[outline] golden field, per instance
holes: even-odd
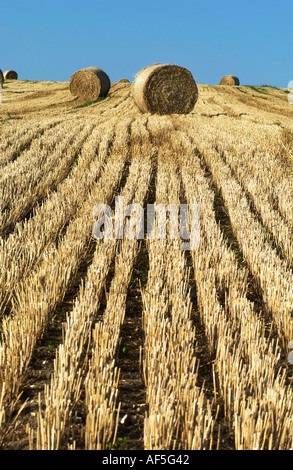
[[[293,367],[288,358],[293,335],[293,107],[288,102],[288,90],[271,87],[198,85],[199,99],[192,112],[186,115],[156,116],[140,112],[131,97],[131,83],[121,82],[112,84],[108,96],[95,102],[84,103],[70,94],[67,82],[39,82],[12,80],[4,83],[0,108],[0,267],[0,310],[1,332],[0,357],[0,443],[3,450],[37,449],[200,450],[272,450],[293,450]],[[200,246],[194,251],[183,251],[179,241],[168,236],[166,240],[96,240],[92,235],[94,205],[101,203],[113,206],[116,195],[123,196],[125,204],[200,204]]]

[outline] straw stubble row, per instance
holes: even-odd
[[[183,449],[209,449],[212,445],[214,418],[212,411],[212,404],[206,398],[203,391],[197,384],[197,373],[198,363],[195,356],[195,330],[190,318],[192,305],[187,287],[188,275],[184,253],[181,246],[181,240],[170,238],[170,231],[166,240],[149,239],[147,243],[149,258],[149,270],[147,286],[143,292],[143,315],[145,338],[143,362],[148,410],[145,420],[145,428],[144,435],[145,449],[154,450]],[[179,204],[180,182],[177,175],[173,152],[166,145],[169,141],[168,122],[161,129],[162,122],[152,117],[147,124],[153,138],[161,133],[165,139],[158,151],[158,167],[156,191],[156,204]]]
[[[291,266],[293,266],[292,251],[293,242],[292,231],[292,224],[288,218],[290,205],[289,201],[293,194],[288,193],[289,186],[285,183],[290,181],[290,168],[278,158],[279,147],[278,140],[278,134],[274,135],[274,142],[270,145],[258,145],[255,147],[252,141],[249,147],[246,140],[242,140],[234,135],[233,125],[228,132],[223,135],[223,130],[220,135],[220,129],[215,129],[213,136],[216,148],[249,195],[255,209],[260,216],[264,227],[271,233],[276,245],[281,248],[281,252]],[[287,214],[281,209],[288,206]]]
[[[191,205],[194,198],[201,203],[201,246],[199,252],[194,254],[194,270],[197,283],[199,303],[212,352],[215,348],[215,369],[219,381],[220,391],[224,401],[225,414],[234,431],[236,449],[273,449],[292,448],[292,441],[290,437],[290,428],[292,419],[291,412],[292,393],[285,383],[285,374],[279,363],[281,352],[280,348],[276,342],[267,337],[265,321],[254,312],[254,305],[246,297],[247,289],[245,269],[239,266],[234,254],[224,241],[215,218],[213,203],[214,193],[209,189],[199,162],[195,157],[195,149],[186,137],[181,142],[184,152],[184,159],[181,163],[182,167],[182,175],[188,201]],[[225,306],[221,305],[218,294],[223,288],[226,293]],[[177,146],[181,139],[179,135],[176,139]]]
[[[93,124],[85,125],[78,122],[68,130],[66,125],[57,130],[56,128],[51,129],[46,133],[16,160],[11,165],[7,165],[3,170],[0,181],[0,204],[1,210],[0,233],[4,234],[12,226],[28,214],[33,208],[38,201],[42,199],[67,176],[80,149],[80,147],[93,129]]]
[[[273,315],[273,319],[278,329],[280,341],[285,348],[293,336],[293,321],[291,316],[292,306],[292,296],[293,274],[286,261],[282,260],[267,241],[263,225],[256,219],[251,211],[249,202],[239,183],[233,177],[230,169],[221,159],[217,151],[207,147],[202,149],[208,164],[214,176],[215,181],[222,194],[228,209],[231,222],[233,229],[243,253],[249,264],[251,271],[256,278],[263,292],[263,298],[269,310]]]
[[[111,155],[98,182],[92,189],[83,205],[78,211],[76,216],[67,227],[66,232],[56,247],[54,243],[48,245],[44,251],[36,270],[19,284],[13,300],[12,311],[12,316],[3,319],[2,326],[2,341],[0,353],[0,384],[5,387],[3,403],[4,409],[14,409],[14,400],[17,395],[25,376],[25,372],[30,360],[36,341],[45,328],[55,306],[62,301],[67,289],[90,245],[92,224],[92,210],[97,201],[103,201],[110,203],[114,195],[115,188],[120,184],[126,156],[122,150],[126,145],[128,122],[120,124],[120,128],[117,132]]]
[[[50,387],[45,388],[45,410],[43,414],[40,409],[37,445],[38,449],[58,449],[73,407],[79,394],[80,382],[76,383],[76,377],[83,376],[79,368],[84,347],[89,338],[93,320],[101,299],[101,293],[117,244],[115,240],[99,241],[93,261],[88,271],[85,285],[81,288],[79,296],[65,326],[64,340],[57,353],[54,373],[52,377]],[[85,436],[85,446],[89,449],[96,449],[105,448],[107,442],[113,434],[114,418],[116,411],[117,381],[119,376],[114,366],[114,358],[125,308],[126,295],[134,260],[137,253],[137,245],[135,241],[123,243],[120,252],[117,256],[115,274],[108,296],[107,306],[103,316],[103,320],[98,322],[92,334],[93,343],[87,376],[85,380],[86,394],[87,420]],[[150,163],[138,157],[133,159],[126,185],[121,194],[126,204],[130,203],[135,194],[135,201],[141,203],[147,190],[150,172]],[[87,364],[83,362],[82,366],[87,370]]]
[[[23,124],[20,126],[16,126],[5,128],[1,130],[0,159],[0,168],[4,167],[8,164],[16,159],[24,150],[30,146],[33,140],[38,138],[48,129],[55,126],[60,123],[60,119],[49,119],[47,120],[38,121],[31,124]]]
[[[34,216],[17,224],[15,230],[5,241],[1,239],[0,256],[2,269],[0,277],[0,306],[3,313],[11,299],[18,284],[22,278],[29,275],[30,271],[48,245],[57,241],[62,232],[83,202],[88,192],[100,175],[106,160],[110,145],[114,137],[113,127],[103,135],[103,128],[95,128],[89,138],[82,146],[78,160],[78,165],[75,165],[68,177],[58,187],[56,192],[52,192],[45,201],[34,209]]]
[[[129,240],[127,238],[122,241],[121,249],[115,263],[115,274],[107,298],[107,303],[102,322],[97,323],[93,333],[92,356],[89,365],[89,370],[85,382],[87,414],[85,448],[89,450],[97,450],[106,449],[111,437],[114,444],[117,430],[117,422],[120,404],[117,413],[116,405],[119,383],[119,372],[115,366],[115,354],[117,350],[121,326],[124,321],[127,294],[134,264],[139,248],[137,239]],[[133,203],[142,204],[145,198],[151,175],[151,169],[149,156],[144,154],[145,162],[139,166],[141,175]],[[116,426],[115,421],[116,414]]]

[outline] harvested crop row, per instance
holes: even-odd
[[[144,310],[143,315],[145,336],[144,355],[143,360],[148,410],[145,420],[145,449],[151,450],[184,449],[211,449],[214,421],[211,403],[205,399],[203,390],[197,386],[197,363],[194,353],[195,330],[190,319],[191,303],[187,287],[188,273],[184,254],[181,244],[181,240],[173,239],[169,227],[167,231],[167,239],[149,239],[147,243],[150,265],[147,285],[143,293]],[[163,122],[153,118],[147,121],[152,137],[164,134],[165,143],[158,151],[158,169],[156,191],[156,204],[175,204],[178,208],[180,185],[176,172],[173,153],[168,144],[171,135],[166,130],[170,124],[167,119],[165,128],[160,128]]]
[[[215,139],[217,139],[217,148],[221,154],[241,183],[243,187],[249,194],[253,202],[255,208],[262,218],[263,224],[272,234],[277,245],[281,248],[283,256],[287,259],[292,268],[293,264],[293,243],[292,228],[285,218],[281,215],[276,203],[276,198],[273,193],[274,189],[280,180],[284,181],[283,168],[279,165],[272,169],[272,155],[267,151],[259,149],[251,154],[244,145],[233,145],[232,139],[223,139],[223,136],[217,138],[213,133]],[[288,201],[288,197],[284,192],[284,185],[278,195],[278,201]]]
[[[79,124],[68,133],[61,129],[61,142],[57,143],[60,135],[52,130],[52,141],[46,141],[47,136],[44,135],[40,140],[39,147],[44,146],[44,150],[37,155],[31,148],[25,158],[24,164],[16,166],[13,173],[6,173],[4,167],[4,178],[0,181],[1,201],[0,199],[1,214],[0,233],[4,234],[8,230],[17,222],[21,220],[33,208],[37,201],[46,196],[49,191],[66,177],[70,170],[75,158],[79,151],[80,147],[93,129],[93,124],[84,126]],[[46,144],[42,143],[43,140]]]
[[[110,145],[114,137],[113,127],[103,134],[103,128],[94,128],[90,137],[83,145],[78,160],[78,165],[75,165],[70,174],[58,187],[56,192],[51,193],[45,201],[35,209],[35,216],[17,225],[16,230],[10,235],[6,241],[2,240],[0,248],[0,261],[2,268],[0,276],[0,300],[1,312],[3,312],[13,296],[20,280],[28,275],[48,244],[55,242],[83,202],[87,194],[99,176],[106,160]]]
[[[134,118],[138,116],[137,108],[130,94],[130,90],[125,89],[120,95],[118,91],[110,91],[109,96],[105,99],[96,104],[92,104],[92,105],[82,109],[87,111],[88,116],[93,117],[100,123],[106,122],[107,119],[111,119],[116,116],[116,118],[121,117],[132,117]],[[77,113],[80,110],[76,110]]]
[[[137,254],[137,240],[123,240],[121,250],[116,259],[115,264],[115,274],[108,293],[107,304],[102,321],[97,322],[92,335],[93,342],[91,352],[91,358],[89,362],[89,369],[85,381],[86,404],[87,412],[85,438],[85,450],[101,450],[107,448],[107,444],[112,439],[115,443],[115,414],[118,417],[116,406],[119,380],[119,372],[115,366],[115,354],[117,350],[121,326],[124,320],[127,290],[131,275],[134,260]]]
[[[51,379],[50,387],[45,388],[45,405],[44,414],[40,409],[38,421],[37,449],[58,449],[62,440],[73,407],[79,394],[82,372],[79,368],[81,357],[85,344],[88,342],[93,320],[100,303],[101,292],[116,249],[116,241],[112,239],[98,242],[93,261],[88,270],[86,283],[81,288],[73,310],[68,318],[64,332],[64,340],[57,353],[54,369],[54,373]],[[147,181],[149,170],[146,163],[142,164],[139,159],[134,157],[126,184],[121,194],[126,204],[130,203],[137,187],[141,191]],[[120,269],[120,272],[124,274],[124,269]],[[126,261],[123,257],[122,262]]]
[[[71,418],[73,408],[79,398],[83,375],[81,367],[81,359],[86,343],[88,342],[94,316],[99,306],[101,292],[115,251],[115,244],[111,241],[100,244],[95,253],[92,264],[88,270],[86,282],[80,286],[79,295],[72,310],[68,315],[64,330],[64,340],[57,350],[54,366],[54,372],[51,378],[50,385],[45,386],[44,393],[44,403],[40,400],[40,408],[38,412],[36,438],[33,429],[29,430],[30,436],[30,449],[47,450],[55,450],[59,449]],[[87,366],[84,361],[83,367]]]
[[[260,181],[263,181],[265,176],[262,171],[263,166],[258,153],[257,157],[257,161],[253,161],[255,177],[250,170],[250,164],[251,156],[247,154],[245,159],[240,163],[239,153],[235,160],[235,153],[232,154],[228,151],[224,151],[223,155],[225,161],[236,175],[242,186],[249,194],[255,208],[260,215],[264,226],[269,230],[272,235],[277,246],[281,248],[283,256],[287,260],[291,267],[293,267],[293,240],[292,229],[277,210],[275,210],[264,185],[260,184]],[[272,176],[270,183],[274,187],[274,177]]]
[[[293,197],[292,166],[292,145],[285,131],[278,128],[274,128],[270,125],[259,125],[239,122],[229,118],[228,126],[224,126],[224,122],[208,124],[209,130],[209,140],[221,154],[224,151],[229,153],[233,159],[235,164],[243,165],[247,172],[247,175],[256,176],[259,190],[261,188],[275,209],[278,209],[291,228],[293,227],[293,207],[291,202]]]
[[[58,120],[50,120],[46,122],[40,122],[36,123],[33,127],[28,125],[19,127],[13,127],[8,129],[8,131],[1,133],[0,158],[0,168],[4,167],[9,163],[14,161],[31,143],[35,139],[39,137],[48,129],[52,128],[60,123],[60,119]]]
[[[280,259],[276,252],[267,241],[267,235],[262,224],[254,216],[251,210],[250,205],[242,188],[233,176],[229,167],[224,163],[214,145],[210,140],[211,128],[201,122],[195,125],[190,122],[190,126],[188,132],[198,150],[204,157],[206,162],[212,173],[215,185],[222,194],[230,217],[232,228],[245,259],[248,263],[251,271],[257,281],[262,293],[263,299],[268,309],[273,315],[274,322],[278,330],[280,340],[286,352],[288,342],[293,338],[293,329],[291,313],[292,309],[292,296],[293,274],[286,262]]]
[[[115,113],[117,117],[121,116],[128,116],[132,115],[133,117],[137,117],[137,111],[135,105],[130,97],[130,93],[129,96],[125,99],[119,105],[114,107],[112,112],[114,112]]]
[[[50,245],[44,252],[37,270],[29,277],[23,280],[13,301],[12,317],[4,319],[2,323],[2,341],[0,353],[0,385],[5,388],[3,403],[4,411],[0,428],[2,430],[6,414],[14,408],[15,400],[21,385],[37,339],[45,327],[55,306],[63,299],[70,281],[74,276],[82,259],[86,254],[90,243],[92,223],[92,209],[98,200],[108,203],[112,200],[114,191],[119,184],[121,179],[126,157],[123,151],[127,137],[128,122],[120,124],[120,133],[117,132],[116,140],[109,160],[103,174],[96,185],[88,196],[87,200],[78,212],[77,216],[69,225],[63,238],[59,242],[58,247]]]
[[[30,171],[35,165],[39,158],[42,164],[46,162],[46,157],[49,152],[53,152],[55,147],[63,141],[62,137],[66,137],[69,128],[71,132],[73,125],[80,125],[81,129],[84,124],[80,118],[74,118],[69,120],[63,120],[50,129],[49,127],[41,137],[42,138],[34,140],[31,147],[21,154],[20,158],[8,164],[1,172],[0,183],[3,184],[3,181],[9,178],[16,178],[21,170]]]
[[[199,161],[194,159],[195,149],[188,139],[179,135],[174,138],[174,145],[184,149],[184,158],[181,162],[182,175],[188,202],[192,204],[201,202],[201,242],[199,251],[193,253],[196,281],[200,308],[210,344],[211,352],[215,349],[215,370],[218,376],[221,394],[224,398],[225,414],[234,432],[236,449],[281,449],[292,444],[290,439],[291,413],[287,411],[292,399],[292,392],[285,386],[283,370],[279,367],[280,350],[273,340],[267,340],[264,321],[255,313],[253,304],[246,297],[247,288],[245,270],[239,266],[234,254],[224,241],[219,227],[216,222],[213,205],[214,194],[210,189]],[[224,287],[226,294],[225,311],[219,301],[218,292]],[[274,396],[273,403],[269,397]]]
[[[93,334],[92,356],[89,365],[89,370],[85,382],[87,414],[85,444],[85,450],[99,450],[104,449],[112,437],[115,443],[115,413],[117,416],[116,405],[119,382],[119,373],[115,365],[115,354],[117,350],[121,326],[124,320],[127,293],[135,260],[139,249],[137,238],[131,239],[125,238],[122,242],[122,246],[115,263],[115,274],[110,287],[107,300],[107,305],[103,315],[103,321],[97,323]],[[133,203],[142,206],[146,195],[151,175],[151,167],[150,154],[142,154],[143,161],[140,165],[139,178]]]
[[[266,236],[263,227],[253,215],[250,209],[249,204],[241,187],[233,177],[229,168],[225,165],[216,151],[202,148],[208,165],[211,169],[215,183],[221,191],[226,204],[233,229],[245,258],[248,262],[252,273],[258,281],[263,293],[263,298],[268,308],[273,314],[273,318],[278,330],[280,340],[285,349],[293,336],[293,320],[291,316],[293,292],[293,275],[292,271],[288,269],[287,264],[279,258],[275,251],[273,251],[270,244],[266,242]],[[198,146],[200,149],[200,142]]]

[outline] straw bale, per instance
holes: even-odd
[[[0,68],[0,85],[2,88],[4,81],[4,76],[2,71]]]
[[[4,80],[16,80],[18,79],[18,75],[16,71],[12,70],[8,70],[4,72]]]
[[[225,76],[221,79],[220,84],[221,85],[239,86],[240,85],[240,81],[239,81],[238,77],[237,77],[233,75],[229,75]]]
[[[82,69],[76,72],[71,76],[69,85],[70,91],[72,95],[88,100],[94,100],[101,96],[106,96],[110,88],[111,84],[110,80],[107,74],[101,69],[97,67],[87,67],[89,68]]]
[[[153,64],[142,69],[136,76],[131,88],[133,98],[136,104],[142,112],[161,115],[168,114],[186,114],[192,111],[198,99],[198,87],[190,71],[185,68],[176,65],[160,64]]]

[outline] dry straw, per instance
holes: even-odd
[[[198,99],[198,88],[192,74],[186,68],[175,65],[155,64],[143,68],[136,76],[132,86],[132,95],[136,104],[142,112],[161,115],[168,114],[186,114],[192,111]]]
[[[101,96],[106,96],[109,90],[111,85],[110,80],[107,74],[101,69],[97,67],[87,67],[89,68],[82,69],[76,72],[71,76],[69,85],[70,91],[72,95],[88,100],[94,100]]]
[[[239,81],[238,77],[237,77],[233,75],[229,75],[225,76],[221,79],[220,84],[221,85],[239,86],[240,85],[240,81]]]
[[[8,70],[4,72],[4,79],[7,80],[16,80],[18,79],[18,75],[17,72],[16,72],[12,70]]]
[[[0,85],[2,86],[4,82],[4,76],[2,71],[0,68]]]

